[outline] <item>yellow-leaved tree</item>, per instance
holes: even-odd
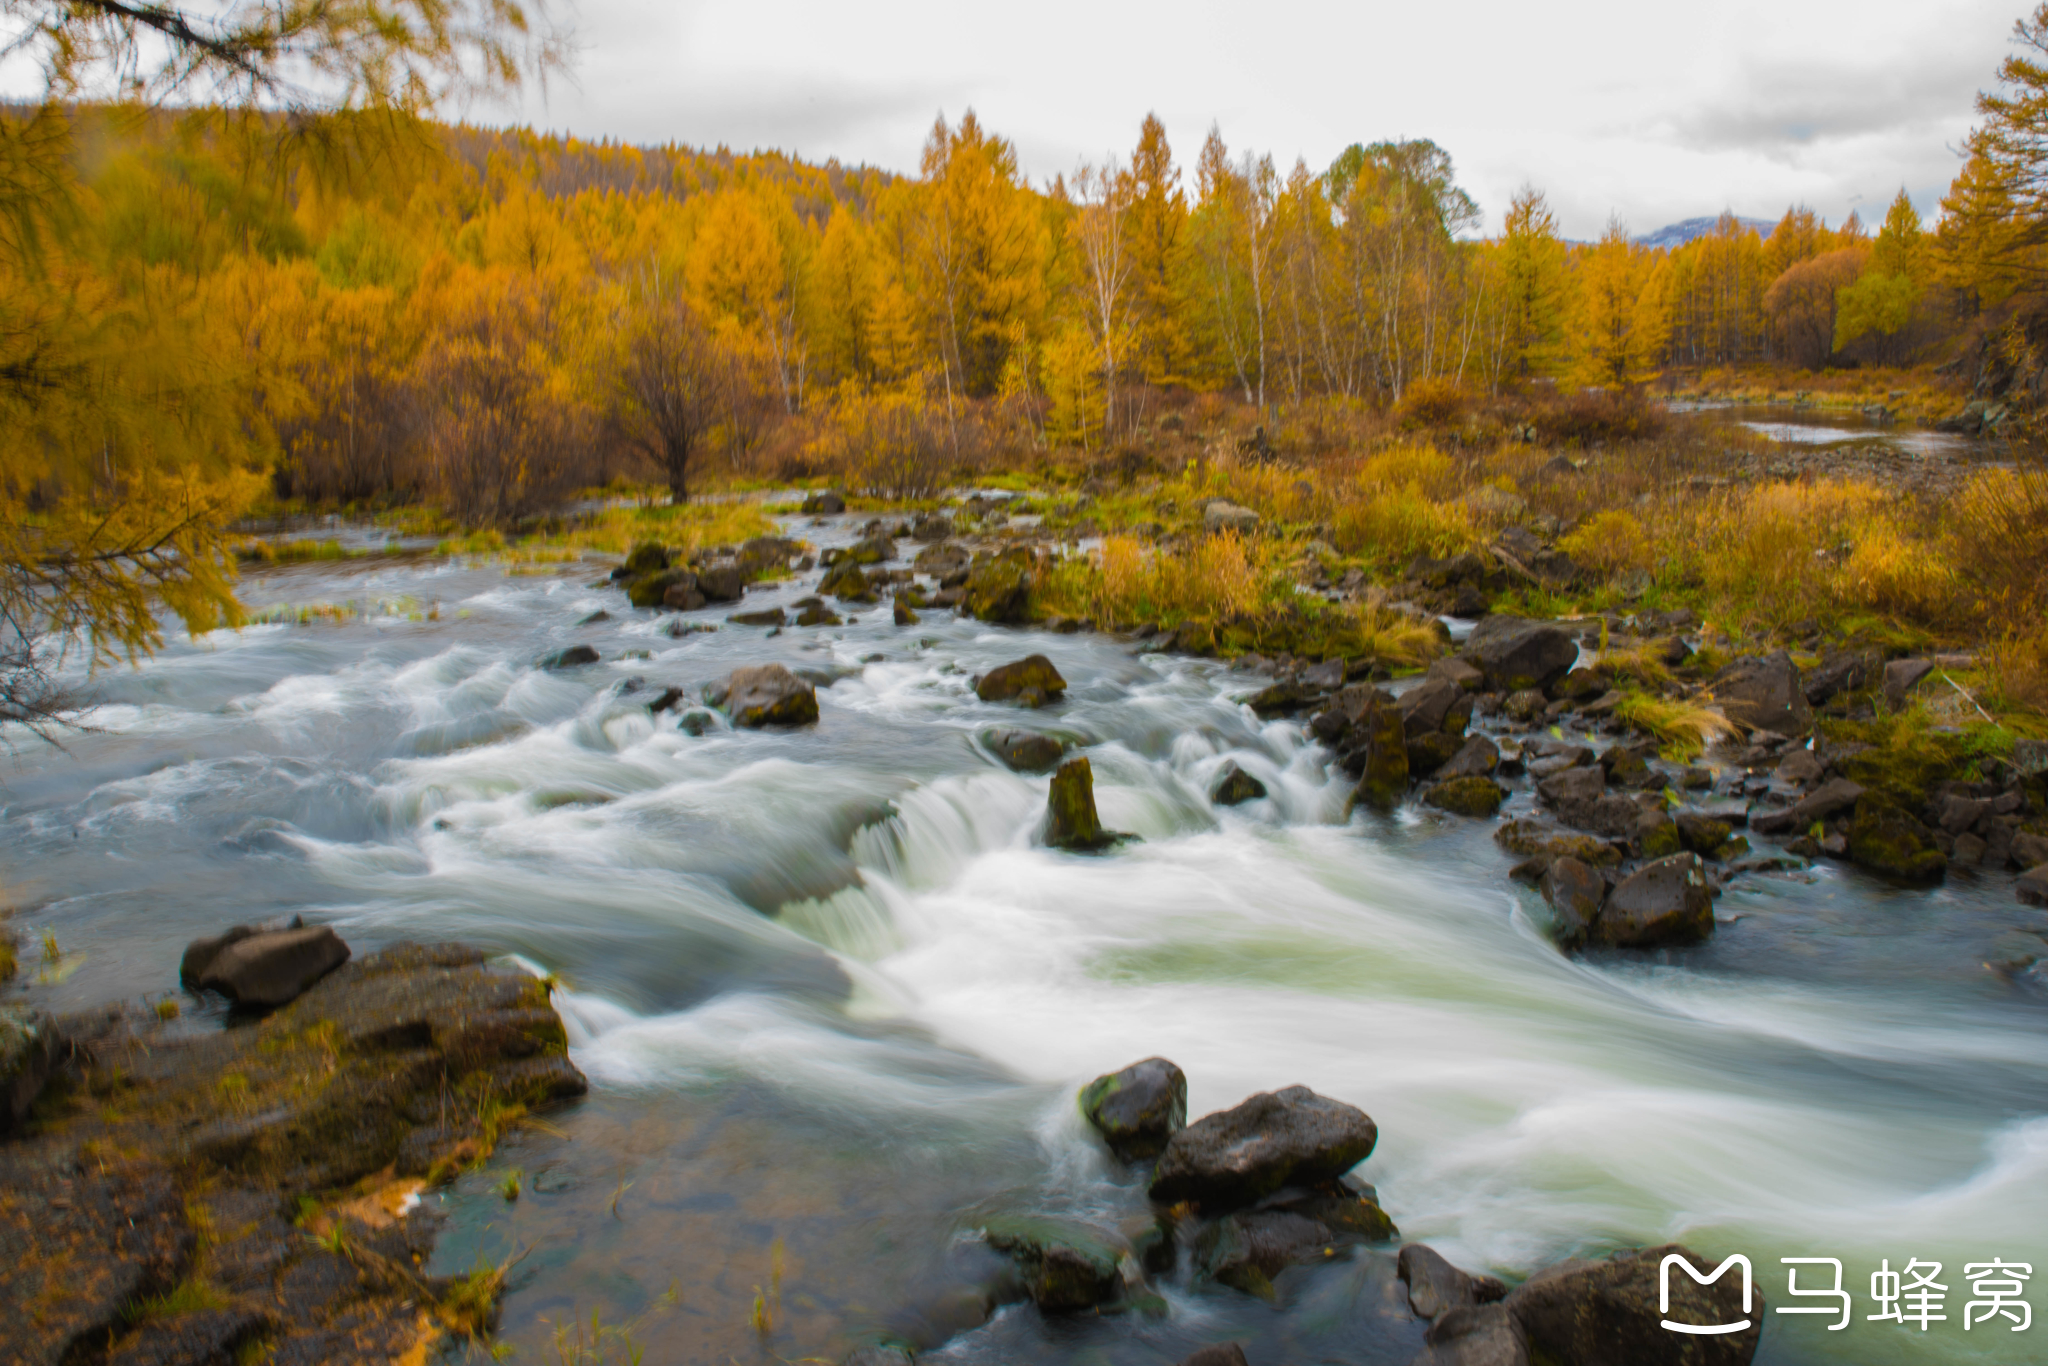
[[[14,55],[40,64],[45,92],[41,102],[0,111],[0,735],[51,734],[81,702],[57,681],[64,658],[81,651],[95,666],[138,657],[160,646],[166,610],[195,632],[238,620],[225,529],[259,491],[280,447],[272,419],[291,413],[290,364],[279,364],[280,328],[220,264],[228,253],[259,261],[289,254],[296,229],[271,203],[292,183],[366,176],[387,150],[417,139],[417,120],[454,92],[502,91],[560,62],[568,35],[551,24],[540,0],[388,0],[356,5],[323,0],[227,0],[204,6],[133,0],[0,0]],[[152,203],[112,168],[88,181],[80,175],[80,135],[105,120],[177,123],[179,153],[158,177],[171,191]]]

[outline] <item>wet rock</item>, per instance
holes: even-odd
[[[896,558],[896,547],[892,538],[886,535],[874,535],[857,542],[845,552],[845,559],[840,562],[858,565],[877,565]]]
[[[1688,851],[1648,863],[1624,879],[1611,891],[1590,935],[1592,942],[1620,947],[1644,948],[1697,943],[1709,938],[1713,932],[1712,898],[1702,859]]]
[[[1120,1299],[1124,1286],[1120,1265],[1124,1250],[1099,1230],[1045,1219],[1011,1217],[992,1221],[983,1230],[991,1246],[1015,1257],[1024,1271],[1031,1299],[1046,1313],[1066,1313],[1082,1311]]]
[[[947,542],[926,547],[913,559],[913,568],[919,572],[931,575],[942,580],[967,569],[971,558],[967,549],[958,543]]]
[[[672,587],[685,592],[695,590],[697,579],[693,572],[683,567],[636,574],[626,581],[626,592],[632,606],[650,608],[663,606],[668,592]]]
[[[1773,776],[1777,783],[1795,787],[1807,787],[1819,781],[1825,771],[1823,763],[1811,752],[1804,749],[1795,749],[1780,762]]]
[[[1467,693],[1479,693],[1485,684],[1485,674],[1469,660],[1459,656],[1444,656],[1433,662],[1424,676],[1432,680],[1440,679],[1454,684]]]
[[[1092,791],[1092,767],[1087,756],[1077,756],[1062,763],[1054,775],[1048,798],[1048,820],[1045,839],[1050,847],[1089,852],[1101,850],[1117,842],[1119,836],[1101,826]]]
[[[1192,1200],[1211,1212],[1240,1208],[1289,1185],[1309,1186],[1336,1179],[1370,1155],[1378,1135],[1373,1120],[1355,1107],[1317,1095],[1306,1087],[1294,1086],[1275,1093],[1258,1093],[1232,1109],[1212,1114],[1179,1131],[1169,1141],[1156,1166],[1150,1188],[1151,1199],[1165,1204]]]
[[[1203,510],[1203,525],[1209,532],[1232,531],[1242,534],[1251,532],[1257,528],[1261,519],[1255,511],[1221,499],[1216,499],[1208,503]]]
[[[1358,734],[1361,765],[1359,782],[1353,792],[1353,800],[1381,812],[1392,811],[1407,793],[1410,774],[1403,719],[1396,708],[1379,702],[1375,696],[1352,729]]]
[[[628,554],[623,564],[614,574],[619,577],[634,577],[661,572],[670,568],[672,564],[671,553],[661,544],[653,542],[644,542],[634,546]]]
[[[1181,1361],[1178,1366],[1249,1366],[1240,1344],[1234,1342],[1207,1346],[1199,1349]]]
[[[820,603],[814,603],[800,608],[792,624],[798,627],[825,627],[842,625],[844,620],[829,608]]]
[[[1780,651],[1768,656],[1743,658],[1733,661],[1716,675],[1709,687],[1709,694],[1731,721],[1748,730],[1764,730],[1784,737],[1803,734],[1812,728],[1812,717],[1799,672],[1786,652]]]
[[[1233,762],[1228,763],[1210,795],[1212,803],[1222,806],[1234,806],[1264,797],[1268,794],[1265,785]]]
[[[1039,733],[1014,729],[1001,729],[989,733],[984,740],[990,751],[1008,767],[1017,772],[1036,773],[1048,771],[1058,763],[1065,752],[1066,744],[1057,738]]]
[[[1858,801],[1847,834],[1847,852],[1851,861],[1864,868],[1901,881],[1919,883],[1938,881],[1944,876],[1948,860],[1929,829],[1911,815],[1873,793]]]
[[[1410,1366],[1531,1366],[1526,1336],[1502,1303],[1453,1308],[1435,1320],[1425,1336],[1425,1349]]]
[[[799,510],[803,515],[821,516],[837,515],[845,512],[846,504],[843,496],[837,492],[829,490],[808,495],[804,500]]]
[[[1498,1302],[1506,1295],[1506,1287],[1499,1279],[1488,1276],[1476,1277],[1457,1268],[1426,1244],[1407,1244],[1401,1248],[1397,1258],[1397,1276],[1407,1288],[1410,1307],[1419,1318],[1434,1319],[1451,1310]]]
[[[1488,616],[1476,626],[1463,651],[1466,658],[1485,675],[1488,689],[1507,694],[1528,690],[1543,691],[1567,673],[1578,657],[1578,646],[1566,632],[1554,624],[1504,616]]]
[[[1531,688],[1519,690],[1507,695],[1501,706],[1501,711],[1512,720],[1526,723],[1543,714],[1549,702],[1541,690]]]
[[[576,622],[578,626],[586,626],[606,623],[613,620],[612,615],[604,609],[597,609]]]
[[[2048,862],[2029,869],[2019,875],[2015,882],[2015,897],[2021,903],[2033,906],[2048,906]]]
[[[1573,949],[1587,944],[1599,919],[1608,891],[1606,881],[1596,869],[1580,859],[1567,855],[1553,859],[1539,881],[1539,890],[1553,913],[1552,937],[1562,948]]]
[[[771,572],[786,569],[799,550],[798,543],[776,535],[749,538],[739,548],[735,556],[736,565],[750,578],[758,578]]]
[[[1407,740],[1406,748],[1410,778],[1418,780],[1437,774],[1463,747],[1463,740],[1459,736],[1438,731],[1433,731]]]
[[[1595,867],[1613,867],[1621,862],[1622,852],[1611,844],[1586,835],[1562,831],[1539,820],[1523,819],[1508,822],[1495,831],[1495,841],[1510,853],[1538,861],[1544,869],[1558,858],[1571,857]]]
[[[1026,618],[1034,579],[1032,558],[1027,552],[1012,550],[970,567],[961,604],[968,614],[979,620],[1002,623],[1022,623]]]
[[[1318,1221],[1287,1211],[1265,1210],[1234,1213],[1205,1226],[1192,1249],[1196,1271],[1214,1281],[1270,1301],[1278,1298],[1271,1279],[1289,1265],[1322,1259],[1335,1253],[1336,1243],[1331,1231]]]
[[[1866,795],[1863,786],[1848,779],[1836,778],[1790,806],[1774,811],[1754,811],[1749,818],[1749,827],[1760,834],[1773,835],[1807,831],[1815,822],[1823,821],[1855,806]]]
[[[14,1131],[26,1118],[64,1052],[54,1021],[43,1013],[12,1005],[0,1007],[0,1138]]]
[[[734,614],[727,618],[731,623],[746,626],[780,627],[787,624],[787,618],[782,608],[776,608]]]
[[[1674,822],[1681,841],[1685,848],[1704,857],[1712,857],[1728,843],[1734,831],[1727,822],[1716,820],[1695,811],[1681,811],[1675,815]]]
[[[1683,840],[1674,820],[1662,810],[1641,813],[1638,817],[1635,838],[1635,845],[1640,857],[1655,860],[1680,852],[1684,847]]]
[[[1401,695],[1396,704],[1403,717],[1405,731],[1411,738],[1443,730],[1454,705],[1466,700],[1466,692],[1454,682],[1440,678],[1426,680]],[[1457,728],[1461,735],[1464,727],[1461,723]],[[1464,715],[1469,718],[1469,708]]]
[[[743,596],[748,576],[744,570],[734,564],[703,569],[697,573],[696,588],[708,602],[737,602]]]
[[[1890,661],[1884,667],[1882,678],[1882,690],[1888,709],[1895,713],[1904,709],[1907,699],[1915,688],[1935,670],[1935,663],[1931,660],[1920,657]]]
[[[544,670],[562,670],[597,663],[600,659],[599,653],[593,646],[579,644],[558,650],[543,656],[536,661],[535,667]]]
[[[894,598],[892,605],[893,623],[899,627],[915,625],[920,621],[919,615],[910,605],[904,596],[900,595]]]
[[[1870,686],[1881,675],[1882,657],[1876,651],[1839,651],[1826,657],[1820,666],[1804,676],[1804,693],[1810,705],[1818,707],[1839,693],[1858,691]]]
[[[985,702],[1014,701],[1026,707],[1039,707],[1058,699],[1066,687],[1066,682],[1049,659],[1041,654],[1033,654],[1022,659],[998,666],[976,681],[976,695]]]
[[[1741,1266],[1730,1267],[1712,1284],[1701,1285],[1679,1265],[1663,1271],[1664,1258],[1677,1255],[1700,1276],[1712,1275],[1718,1265],[1677,1244],[1620,1253],[1602,1261],[1573,1261],[1540,1271],[1514,1290],[1504,1302],[1508,1314],[1523,1331],[1532,1357],[1569,1366],[1607,1366],[1608,1362],[1638,1366],[1746,1366],[1755,1356],[1766,1312],[1760,1290],[1753,1290],[1746,1308]],[[1662,1327],[1664,1320],[1701,1326],[1747,1323],[1748,1327],[1726,1335],[1679,1334]],[[1668,1286],[1668,1301],[1660,1300]]]
[[[1096,1079],[1080,1090],[1079,1099],[1084,1116],[1102,1135],[1114,1154],[1126,1161],[1139,1161],[1157,1156],[1186,1122],[1186,1077],[1182,1070],[1168,1059],[1152,1057]]]
[[[1500,751],[1492,740],[1482,735],[1473,735],[1465,739],[1458,750],[1434,775],[1440,781],[1474,777],[1490,777],[1500,765]]]
[[[217,991],[236,1004],[253,1009],[271,1009],[294,1000],[351,957],[349,948],[330,927],[323,926],[264,932],[238,926],[217,939],[195,941],[187,948],[180,974],[186,985],[195,989]]]
[[[795,726],[816,723],[820,716],[814,685],[797,677],[779,662],[736,669],[728,678],[723,706],[736,725],[754,728],[769,726]]]
[[[1567,768],[1543,778],[1537,784],[1538,797],[1546,804],[1561,810],[1569,810],[1589,804],[1606,792],[1607,776],[1602,766],[1585,765]]]
[[[826,572],[819,586],[820,593],[832,596],[844,601],[875,601],[876,595],[867,575],[858,563],[850,559],[841,559]]]
[[[1490,817],[1496,815],[1507,796],[1507,791],[1491,778],[1472,775],[1438,782],[1429,787],[1422,798],[1425,804],[1455,814],[1477,818]]]

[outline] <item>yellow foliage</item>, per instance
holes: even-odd
[[[1594,514],[1559,541],[1559,548],[1578,564],[1610,575],[1630,571],[1645,571],[1655,566],[1660,553],[1641,522],[1631,513],[1616,508]]]

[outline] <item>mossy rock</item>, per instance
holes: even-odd
[[[1463,734],[1438,730],[1424,733],[1407,741],[1406,750],[1410,776],[1417,779],[1427,778],[1455,758],[1464,745]]]
[[[1661,859],[1685,850],[1689,848],[1677,823],[1667,815],[1660,815],[1642,825],[1637,835],[1642,857],[1647,860]]]
[[[1105,831],[1101,825],[1092,790],[1092,767],[1087,756],[1077,756],[1064,762],[1054,774],[1049,794],[1046,842],[1051,847],[1088,852],[1098,851],[1116,843],[1119,837],[1113,832]]]
[[[1000,665],[978,679],[975,685],[977,696],[985,702],[1015,701],[1027,707],[1038,707],[1057,699],[1066,688],[1066,681],[1046,655],[1034,654],[1023,659]]]
[[[671,554],[667,548],[656,542],[643,542],[634,546],[627,556],[623,566],[628,576],[636,577],[660,572],[669,568],[672,563]]]
[[[1425,804],[1459,815],[1482,818],[1496,815],[1507,796],[1506,790],[1493,780],[1482,775],[1452,779],[1430,787],[1422,797]]]
[[[1005,552],[973,566],[969,572],[962,605],[969,615],[984,621],[1019,624],[1027,620],[1031,591],[1034,583],[1033,560],[1023,552]]]
[[[1180,1068],[1165,1058],[1148,1058],[1115,1073],[1103,1075],[1082,1088],[1078,1097],[1081,1111],[1117,1156],[1128,1162],[1157,1157],[1172,1136],[1186,1124],[1186,1076]]]
[[[1122,1261],[1132,1250],[1106,1231],[1062,1220],[1022,1215],[1004,1215],[989,1219],[982,1228],[990,1246],[1014,1256],[1024,1272],[1031,1297],[1042,1311],[1053,1313],[1079,1312],[1117,1301],[1123,1290]]]
[[[849,558],[842,558],[826,574],[820,584],[820,592],[847,601],[871,602],[877,600],[874,590],[860,564]]]
[[[1932,788],[1940,782],[1962,777],[1969,762],[1960,736],[1925,729],[1916,714],[1865,723],[1837,723],[1829,728],[1841,738],[1870,746],[1837,758],[1834,767],[1845,777],[1863,786],[1867,791],[1892,804],[1910,810],[1923,806]]]
[[[1388,812],[1397,807],[1409,788],[1410,773],[1403,717],[1394,706],[1375,703],[1359,722],[1358,729],[1364,733],[1364,766],[1352,800],[1377,811]]]
[[[1939,881],[1945,874],[1948,860],[1924,826],[1900,808],[1878,797],[1867,797],[1858,803],[1848,834],[1848,852],[1851,860],[1861,867],[1901,881],[1920,883]]]

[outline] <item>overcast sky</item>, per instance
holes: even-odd
[[[1612,211],[1637,232],[1725,208],[1769,219],[1802,202],[1836,223],[1854,208],[1873,221],[1903,184],[1930,217],[1953,175],[1977,90],[1989,86],[2025,0],[1727,0],[1714,4],[1603,0],[1353,3],[1072,0],[997,5],[919,0],[581,0],[573,8],[581,49],[571,74],[514,110],[471,108],[471,118],[636,141],[767,148],[912,172],[933,117],[974,108],[987,126],[1015,141],[1025,170],[1037,181],[1111,151],[1127,155],[1146,111],[1158,112],[1185,169],[1214,121],[1233,150],[1271,151],[1284,170],[1298,155],[1318,170],[1350,142],[1427,136],[1446,148],[1495,229],[1511,192],[1526,181],[1546,191],[1568,236],[1596,237]]]

